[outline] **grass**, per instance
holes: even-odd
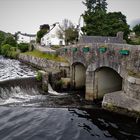
[[[41,52],[37,50],[33,50],[33,51],[22,53],[25,54],[36,57],[46,59],[55,61],[60,62],[67,62],[64,58],[59,56],[56,54],[47,53]]]
[[[54,45],[50,47],[52,48],[50,49],[55,50],[59,49],[63,46],[55,45]]]

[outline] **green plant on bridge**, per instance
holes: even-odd
[[[100,45],[99,50],[101,53],[105,53],[107,51],[107,47],[105,46],[101,46]]]
[[[124,50],[120,50],[119,53],[122,55],[129,55],[129,50],[123,49]]]
[[[83,52],[89,52],[90,50],[91,49],[87,46],[86,45],[83,49]]]
[[[67,52],[68,49],[66,48],[64,48],[64,52]]]
[[[42,73],[38,71],[37,73],[36,80],[38,81],[42,81]]]
[[[73,53],[74,52],[77,52],[77,48],[72,48]]]

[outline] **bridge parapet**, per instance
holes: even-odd
[[[96,43],[94,44],[78,44],[70,46],[68,46],[59,50],[61,55],[62,55],[67,58],[71,65],[74,63],[78,62],[82,63],[87,69],[90,65],[93,65],[93,63],[96,68],[103,66],[111,67],[112,68],[122,75],[124,75],[125,72],[126,74],[126,70],[131,71],[132,71],[135,73],[136,73],[140,71],[140,46],[124,44],[114,44],[100,43]]]

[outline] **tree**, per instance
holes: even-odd
[[[86,1],[82,3],[87,7],[87,11],[85,11],[84,15],[83,13],[83,17],[85,24],[85,25],[82,29],[83,33],[87,35],[106,35],[106,32],[105,33],[104,30],[106,31],[107,30],[107,27],[105,23],[104,23],[106,16],[107,5],[106,0],[84,0]]]
[[[75,41],[76,43],[76,41],[78,37],[78,31],[77,30],[71,21],[67,19],[65,19],[61,22],[63,23],[59,26],[61,28],[57,30],[57,36],[61,39],[65,39],[65,43],[67,46],[70,42],[72,45]]]
[[[84,20],[85,24],[84,28],[83,26],[82,29],[82,30],[85,35],[90,35],[88,36],[95,35],[95,36],[102,35],[107,35],[106,29],[107,31],[108,29],[108,28],[105,22],[106,18],[106,13],[101,11],[99,11],[94,13],[92,12],[86,12],[85,15],[83,15]]]
[[[84,0],[87,2],[83,2],[86,7],[87,7],[87,11],[83,14],[83,18],[85,23],[85,25],[82,29],[83,33],[90,36],[92,35],[97,36],[116,36],[117,32],[121,31],[124,32],[124,36],[126,40],[129,33],[129,25],[128,25],[126,20],[126,16],[124,15],[120,12],[113,12],[107,13],[107,5],[106,0]]]
[[[12,47],[11,45],[7,44],[3,45],[1,47],[1,54],[5,56],[7,56],[9,52]]]
[[[78,36],[78,31],[74,28],[69,28],[65,30],[65,40],[66,44],[70,44],[68,43],[73,44],[76,42],[77,42]]]
[[[106,22],[107,27],[108,25],[108,29],[107,33],[108,31],[107,35],[112,36],[116,36],[117,32],[121,31],[124,32],[124,37],[127,41],[128,37],[128,35],[130,31],[129,26],[127,23],[126,18],[127,17],[120,12],[109,12],[111,13],[107,13]]]
[[[18,43],[18,48],[21,52],[25,52],[29,50],[29,44],[27,43],[20,43],[19,45]]]
[[[47,24],[42,24],[44,25],[40,25],[40,29],[37,33],[37,41],[36,39],[37,43],[40,43],[41,42],[41,38],[50,30],[50,26]]]
[[[107,6],[106,0],[84,0],[86,1],[82,3],[87,7],[87,12],[93,12],[94,13],[98,11],[102,11],[106,12]]]
[[[0,31],[0,45],[1,47],[2,43],[5,39],[6,33],[2,31]]]
[[[40,30],[50,30],[50,26],[47,24],[42,24],[44,25],[40,25]]]
[[[10,34],[9,34],[2,43],[3,45],[8,44],[14,47],[16,47],[17,44],[15,38]]]
[[[137,36],[140,36],[140,24],[138,24],[134,26],[133,29],[133,30]]]

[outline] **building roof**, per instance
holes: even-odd
[[[125,42],[123,39],[123,35],[120,31],[119,34],[118,32],[116,37],[102,36],[81,36],[80,40],[79,38],[79,43],[115,43],[124,44]]]
[[[18,34],[29,37],[36,37],[36,34],[30,34],[18,32]]]

